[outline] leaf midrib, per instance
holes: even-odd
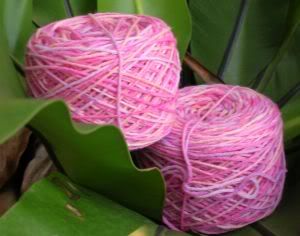
[[[226,48],[220,65],[217,73],[218,77],[224,80],[223,77],[224,73],[225,73],[228,66],[230,62],[231,57],[234,49],[234,46],[240,33],[245,16],[247,11],[248,5],[248,0],[242,0],[240,6],[235,23],[234,24],[233,29],[231,34]]]
[[[144,14],[143,3],[142,5],[142,0],[134,0],[136,11],[138,14]]]

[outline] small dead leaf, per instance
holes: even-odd
[[[34,183],[47,176],[51,173],[55,171],[56,171],[56,166],[55,168],[54,164],[50,158],[48,153],[46,149],[42,144],[38,148],[34,157],[29,163],[25,171],[21,188],[21,192],[23,193],[24,192]]]
[[[13,137],[2,144],[0,144],[0,188],[2,188],[5,183],[10,179],[15,172],[18,166],[21,157],[27,146],[31,132],[27,129],[25,128],[20,131],[14,136]]]
[[[65,209],[67,209],[74,215],[81,218],[82,216],[81,212],[76,208],[72,205],[68,203],[67,203],[65,207],[67,208]]]
[[[80,198],[79,192],[77,188],[72,184],[69,182],[62,181],[58,178],[54,177],[53,179],[52,177],[52,182],[58,186],[66,195],[69,199],[74,200],[79,200]]]
[[[143,225],[137,229],[133,232],[128,235],[129,236],[141,236],[154,235],[156,236],[156,234],[154,234],[156,229],[151,225]]]

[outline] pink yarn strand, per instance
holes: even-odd
[[[114,38],[114,37],[103,25],[100,21],[98,22],[96,18],[91,14],[89,14],[89,15],[96,25],[102,29],[111,40],[112,43],[115,48],[117,54],[119,66],[118,68],[117,93],[117,102],[116,107],[117,117],[116,115],[117,123],[118,127],[122,130],[121,115],[120,105],[122,93],[121,87],[122,83],[122,74],[121,76],[122,70],[122,59],[120,50],[117,43]],[[120,23],[121,20],[120,20],[115,28],[116,29]],[[128,36],[126,36],[124,40],[125,42]]]
[[[201,118],[196,121],[192,120],[188,122],[184,125],[182,137],[182,145],[183,159],[184,159],[187,170],[187,175],[186,184],[189,184],[193,175],[193,170],[191,166],[191,164],[189,160],[188,153],[189,142],[190,136],[197,126],[218,106],[236,87],[233,87],[229,90],[223,96],[223,97],[216,102]],[[187,195],[184,195],[181,213],[180,227],[184,232],[184,225],[183,227],[184,221],[184,216],[186,209],[186,205]],[[192,126],[189,131],[188,128],[192,123]]]

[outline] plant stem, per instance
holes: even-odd
[[[195,74],[196,74],[203,79],[205,83],[209,84],[213,84],[220,83],[224,84],[224,81],[223,81],[217,76],[211,72],[206,68],[202,65],[201,65],[199,61],[198,61],[194,58],[188,53],[187,53],[184,59],[184,63],[193,70]]]
[[[143,6],[142,1],[143,0],[134,0],[136,9],[136,12],[139,14],[144,14]]]
[[[68,0],[64,0],[64,5],[66,13],[68,17],[73,17],[74,16],[70,1]]]

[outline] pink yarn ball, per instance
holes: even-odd
[[[170,132],[174,119],[175,103],[175,97],[177,93],[181,67],[178,52],[176,48],[176,40],[169,27],[160,19],[148,16],[116,14],[112,13],[106,14],[97,13],[84,16],[79,16],[52,23],[41,28],[32,36],[28,44],[26,58],[26,76],[29,89],[32,96],[45,99],[58,98],[64,99],[68,104],[75,121],[94,124],[113,124],[119,127],[123,132],[131,150],[147,146],[159,140]]]
[[[163,215],[163,219],[166,225],[173,229],[211,234],[217,234],[236,229],[256,221],[272,213],[281,198],[286,172],[283,142],[282,121],[279,109],[270,99],[250,89],[242,87],[225,85],[206,85],[202,86],[188,87],[179,90],[177,114],[177,119],[170,134],[158,142],[139,152],[141,157],[137,160],[140,167],[157,167],[161,170],[166,182],[167,192]]]

